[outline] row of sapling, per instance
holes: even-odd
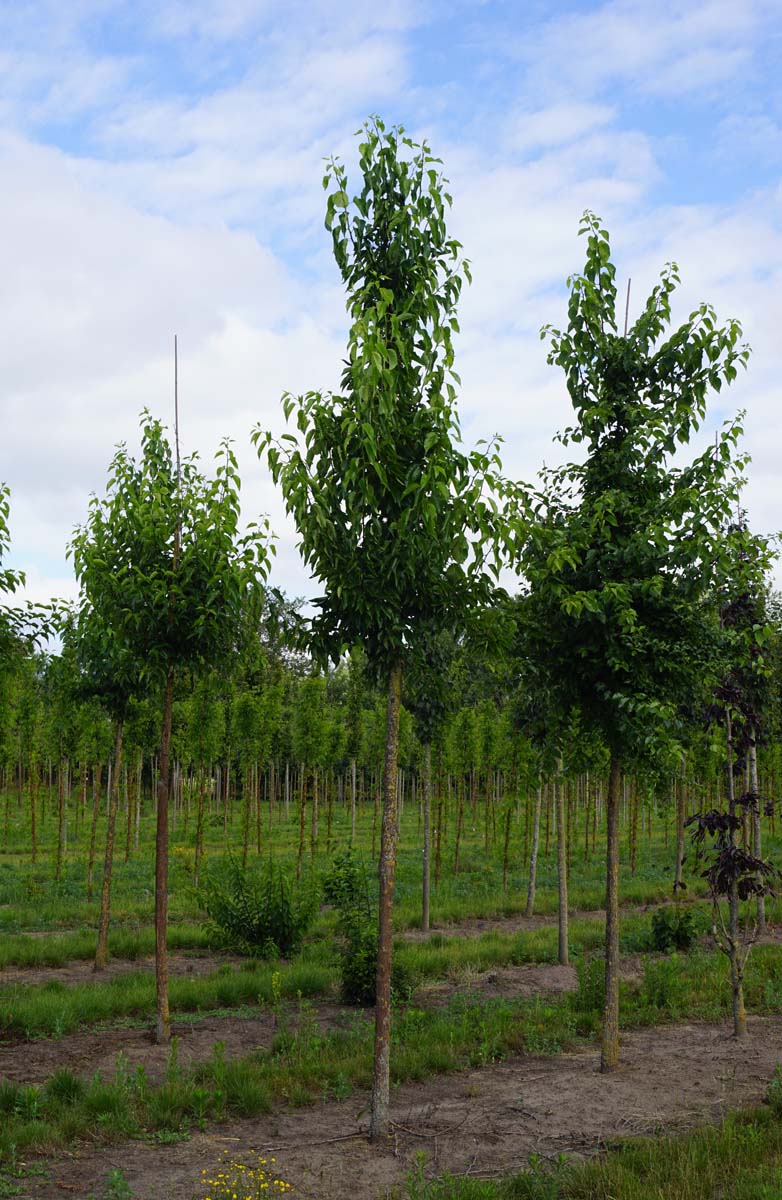
[[[271,834],[274,821],[289,821],[291,805],[297,810],[304,777],[297,712],[309,675],[287,667],[259,678],[242,655],[203,696],[204,683],[186,675],[179,681],[173,716],[172,743],[173,772],[172,829],[185,843],[192,842],[204,784],[212,817],[221,822],[226,838],[234,838],[238,814],[243,855],[263,844],[263,804]],[[508,684],[519,671],[518,660],[493,654],[494,673],[488,676],[475,649],[460,644],[455,668],[443,683],[447,695],[462,706],[448,713],[432,744],[434,804],[434,876],[471,865],[463,855],[464,834],[480,825],[490,856],[502,849],[504,876],[518,857],[527,864],[536,804],[540,800],[541,851],[556,837],[555,798],[555,752],[550,753],[545,771],[534,765],[536,754],[529,718],[522,721]],[[44,656],[17,655],[5,684],[0,739],[0,786],[4,792],[3,845],[37,861],[39,837],[48,849],[53,834],[52,871],[67,866],[66,844],[73,847],[69,865],[74,868],[85,833],[97,833],[105,814],[100,798],[110,789],[111,722],[94,701],[77,698],[84,683],[72,653]],[[313,846],[310,820],[301,849],[328,854],[343,825],[345,808],[376,825],[376,782],[382,765],[384,715],[371,688],[363,688],[365,706],[356,711],[355,760],[349,757],[349,670],[343,664],[325,680],[325,703],[317,709],[324,724],[309,792],[325,814]],[[666,846],[675,815],[675,888],[680,890],[687,802],[700,787],[707,807],[715,807],[723,781],[715,730],[701,729],[698,711],[691,715],[686,757],[657,792],[648,770],[624,774],[622,820],[631,875],[636,873],[641,842],[651,846],[651,818],[657,809]],[[137,847],[157,775],[158,702],[147,697],[132,700],[123,731],[122,795],[124,858]],[[602,752],[584,757],[590,741],[571,721],[562,736],[569,864],[578,851],[588,860],[595,847],[607,762]],[[400,799],[421,807],[424,754],[417,715],[402,709],[400,731]],[[759,750],[766,793],[775,793],[780,754],[773,735]],[[540,707],[542,690],[535,680],[519,684],[526,703]],[[259,753],[268,737],[258,735],[271,722],[271,753]],[[545,742],[551,742],[552,719],[546,723]],[[246,829],[242,820],[245,798],[249,809]],[[404,704],[416,708],[409,687]]]
[[[497,582],[503,564],[518,570],[523,592],[516,610],[516,678],[534,680],[545,701],[533,758],[554,780],[560,901],[560,959],[567,961],[567,864],[565,776],[574,770],[572,731],[608,753],[605,998],[601,1064],[607,1072],[618,1063],[618,834],[623,772],[679,772],[691,714],[719,673],[713,598],[725,573],[723,528],[736,502],[744,461],[738,453],[739,421],[727,423],[712,446],[683,466],[671,465],[705,417],[708,392],[732,380],[748,357],[737,321],[719,327],[705,304],[668,334],[677,269],[668,266],[630,329],[617,328],[617,290],[607,234],[593,214],[585,214],[586,266],[571,279],[567,330],[549,330],[550,362],[563,368],[576,419],[560,440],[585,445],[585,458],[544,473],[539,489],[507,484],[494,443],[468,453],[460,443],[453,350],[457,302],[469,269],[445,224],[451,196],[430,149],[376,119],[366,124],[359,150],[361,189],[351,199],[344,166],[330,160],[324,181],[334,254],[347,294],[350,331],[340,391],[283,398],[297,430],[277,441],[260,429],[253,436],[297,526],[302,557],[323,590],[306,625],[308,653],[321,667],[359,652],[386,695],[376,980],[375,1048],[370,1129],[374,1140],[389,1131],[392,912],[396,862],[399,725],[404,679],[423,743],[424,918],[427,923],[433,745],[450,713],[447,661],[458,641],[507,643],[509,607]],[[269,556],[265,527],[239,531],[239,483],[232,451],[223,445],[215,479],[206,479],[193,459],[176,462],[159,423],[144,416],[139,463],[122,446],[114,458],[105,499],[96,498],[71,547],[82,596],[69,634],[84,682],[114,720],[116,732],[104,888],[110,891],[112,808],[115,816],[125,706],[133,695],[155,695],[161,710],[156,846],[157,1038],[168,1038],[166,931],[171,736],[175,686],[184,671],[204,682],[256,637]],[[243,857],[246,862],[255,812],[256,850],[261,848],[259,772],[267,766],[277,712],[273,693],[248,688],[230,712],[243,783]],[[323,714],[325,684],[315,674],[300,683],[292,734],[301,767],[299,874],[309,815],[311,854],[318,839],[318,769],[336,753]],[[349,718],[343,751],[351,762],[351,832],[354,836],[361,669],[353,656],[348,663]],[[485,704],[477,759],[484,764],[484,843],[496,841],[496,807],[488,765],[496,753],[491,704]],[[203,772],[217,742],[208,739],[195,752],[202,772],[196,835],[197,863],[203,834]],[[466,787],[457,796],[454,867],[458,871]],[[532,880],[540,833],[541,792],[534,809]],[[8,503],[0,495],[0,552]],[[758,855],[753,878],[765,878]]]

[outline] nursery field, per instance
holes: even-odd
[[[457,300],[472,271],[444,220],[453,199],[430,146],[371,116],[359,133],[357,194],[340,159],[325,160],[325,219],[350,321],[339,392],[284,393],[285,435],[256,424],[249,437],[297,529],[297,548],[318,594],[292,600],[270,581],[275,538],[266,517],[243,523],[237,453],[222,440],[210,472],[180,441],[176,337],[174,341],[174,433],[144,408],[138,457],[121,441],[68,546],[79,598],[0,609],[0,1196],[97,1200],[253,1200],[272,1195],[365,1200],[782,1200],[782,601],[770,588],[775,542],[750,528],[742,505],[746,469],[740,414],[706,426],[708,404],[750,361],[739,320],[720,321],[705,301],[670,331],[679,268],[668,262],[645,301],[620,296],[608,232],[592,210],[583,212],[584,271],[568,276],[567,327],[543,326],[550,364],[562,369],[574,420],[557,438],[580,452],[528,482],[505,476],[495,435],[463,449],[457,407]],[[23,573],[2,563],[9,546],[9,489],[0,481],[0,600],[24,583]]]
[[[333,802],[308,845],[297,884],[300,811],[281,797],[264,810],[261,854],[253,845],[242,874],[243,806],[237,805],[231,820],[207,807],[200,888],[193,887],[195,829],[185,787],[172,814],[169,952],[172,1042],[154,1044],[154,813],[146,795],[138,812],[139,838],[114,864],[108,964],[93,972],[99,904],[86,898],[90,824],[77,816],[78,788],[71,799],[71,832],[56,881],[57,808],[40,822],[37,863],[28,862],[29,818],[9,796],[6,849],[0,861],[0,1195],[195,1199],[277,1193],[285,1182],[299,1196],[433,1197],[769,1197],[777,1195],[782,1146],[782,900],[767,899],[767,930],[749,957],[745,981],[749,1035],[731,1039],[728,961],[713,945],[705,886],[694,871],[676,906],[671,903],[676,838],[671,806],[626,804],[623,814],[620,882],[621,1068],[609,1077],[597,1072],[603,1000],[603,822],[583,839],[573,826],[570,850],[568,965],[559,964],[555,806],[543,805],[534,913],[526,917],[531,797],[508,805],[508,835],[487,841],[479,807],[465,806],[458,873],[453,870],[453,820],[441,846],[440,880],[432,885],[430,931],[421,927],[421,804],[409,795],[400,820],[394,958],[399,980],[392,1023],[392,1140],[378,1147],[366,1143],[367,1092],[372,1072],[372,1008],[344,1002],[345,893],[357,887],[370,913],[377,904],[372,845],[375,805],[367,798],[358,807],[352,855],[350,805]],[[219,924],[209,890],[227,880],[264,879],[270,870],[284,875],[292,912],[302,920],[301,943],[283,956],[263,946],[248,955]],[[777,857],[780,839],[768,831],[767,852]],[[102,803],[96,837],[103,838],[106,816]]]

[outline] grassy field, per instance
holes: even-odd
[[[164,1080],[155,1080],[119,1059],[113,1076],[79,1076],[63,1061],[42,1084],[2,1078],[2,1056],[23,1041],[150,1024],[154,1011],[154,977],[143,960],[154,952],[152,820],[148,814],[127,863],[118,845],[112,893],[111,976],[91,976],[88,963],[94,951],[98,904],[87,898],[87,828],[68,846],[61,880],[54,880],[53,825],[43,828],[36,864],[25,851],[26,825],[11,805],[7,849],[0,859],[0,970],[16,974],[0,981],[0,1160],[7,1170],[32,1153],[52,1155],[76,1138],[181,1137],[208,1124],[346,1096],[369,1085],[372,1055],[371,1013],[357,1008],[323,1023],[319,1006],[339,999],[340,945],[335,912],[321,907],[298,952],[284,961],[220,961],[193,880],[193,829],[176,828],[171,859],[169,949],[180,957],[213,955],[198,974],[172,974],[170,992],[174,1021],[242,1019],[270,1013],[276,1031],[267,1048],[227,1057],[218,1035],[209,1060],[181,1065],[174,1046]],[[512,822],[506,880],[500,839],[486,853],[481,823],[466,824],[455,875],[448,843],[443,851],[441,878],[432,889],[432,935],[407,937],[420,927],[421,864],[419,814],[409,806],[402,820],[398,872],[395,955],[416,994],[395,1016],[392,1073],[396,1085],[496,1063],[521,1054],[552,1055],[597,1041],[602,1003],[602,854],[575,844],[571,851],[569,944],[576,973],[571,989],[550,994],[493,997],[472,984],[488,972],[557,962],[555,839],[542,840],[534,922],[522,922],[527,884],[523,820]],[[782,1196],[767,1189],[780,1153],[779,1105],[670,1141],[636,1142],[584,1166],[547,1164],[500,1181],[429,1179],[422,1166],[405,1185],[411,1200],[482,1197],[600,1197],[632,1200],[669,1196],[692,1200],[722,1196],[731,1172],[740,1198]],[[698,875],[690,876],[686,899],[698,939],[689,953],[655,953],[650,907],[671,901],[673,847],[669,822],[655,815],[651,832],[640,837],[635,875],[629,871],[629,848],[623,845],[621,950],[629,965],[621,990],[621,1027],[636,1030],[681,1021],[723,1022],[731,1010],[727,963],[709,941],[710,910]],[[782,947],[769,943],[754,948],[745,976],[749,1012],[770,1015],[782,1012]],[[296,813],[274,813],[271,833],[264,826],[260,858],[294,868],[297,848]],[[307,886],[319,885],[348,841],[347,814],[335,811],[328,848],[323,828],[314,858],[305,857]],[[240,844],[237,821],[225,840],[221,820],[208,825],[204,867],[219,870],[227,850]],[[360,815],[357,849],[372,887],[372,809]],[[82,962],[86,969],[65,979],[45,974]],[[782,900],[767,905],[770,922],[782,919]],[[103,856],[96,854],[94,895],[98,895]],[[768,838],[768,854],[779,859],[779,839]],[[644,1190],[638,1180],[649,1177],[657,1190]]]

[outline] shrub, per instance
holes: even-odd
[[[365,866],[353,850],[349,848],[336,854],[323,881],[322,890],[324,900],[332,905],[342,913],[352,907],[361,906],[368,898],[368,883]]]
[[[368,917],[361,919],[358,915],[348,928],[343,924],[344,943],[340,960],[340,994],[344,1004],[371,1006],[375,1004],[378,945],[378,931],[373,921]],[[392,962],[391,988],[392,1002],[399,1003],[409,1000],[413,990],[413,982],[409,969],[396,957]]]
[[[774,1074],[768,1088],[766,1098],[766,1102],[769,1106],[773,1114],[778,1118],[782,1119],[782,1066],[778,1065],[775,1069]]]
[[[315,916],[317,908],[317,894],[311,886],[295,889],[286,873],[270,862],[255,872],[243,867],[231,857],[227,862],[211,865],[198,897],[210,920],[209,929],[213,941],[221,947],[254,957],[268,958],[289,954],[297,948]]]
[[[697,931],[694,916],[691,910],[678,906],[667,906],[654,913],[651,924],[651,943],[653,949],[663,953],[674,951],[687,951],[692,948],[697,938]]]

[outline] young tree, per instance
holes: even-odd
[[[460,261],[460,244],[448,236],[444,216],[451,199],[427,143],[417,144],[375,118],[365,125],[359,148],[362,189],[350,200],[345,167],[331,159],[325,174],[327,228],[331,229],[334,255],[346,288],[351,324],[340,395],[317,392],[283,397],[286,418],[295,412],[300,439],[288,433],[279,444],[259,429],[254,435],[299,529],[301,555],[324,590],[310,624],[311,648],[316,657],[335,660],[357,643],[362,646],[373,669],[385,680],[387,706],[380,864],[379,946],[371,1136],[374,1140],[388,1131],[392,910],[396,857],[398,733],[403,667],[416,651],[421,630],[461,627],[470,611],[492,597],[499,521],[487,490],[497,483],[498,458],[493,449],[466,454],[459,447],[452,334],[458,329],[455,311],[467,265]]]
[[[158,1043],[169,1040],[168,972],[166,939],[168,900],[168,814],[172,712],[177,675],[187,667],[196,674],[220,667],[231,659],[251,625],[247,609],[259,600],[269,561],[266,524],[250,526],[245,534],[239,534],[239,480],[235,457],[227,441],[220,446],[214,480],[202,475],[193,456],[176,465],[161,423],[145,412],[142,418],[142,454],[138,464],[122,444],[112,461],[105,500],[93,496],[86,526],[76,530],[71,546],[77,577],[82,585],[82,612],[89,605],[100,617],[119,649],[140,664],[139,682],[163,693],[157,816],[155,912],[157,1013],[155,1035]]]
[[[526,607],[530,650],[561,711],[578,710],[584,729],[598,732],[611,754],[607,800],[606,989],[601,1067],[608,1072],[618,1063],[618,835],[619,791],[623,766],[645,760],[675,766],[680,759],[680,711],[697,696],[715,666],[713,628],[705,609],[722,553],[720,532],[736,496],[743,459],[735,457],[740,424],[733,420],[717,434],[716,444],[680,468],[670,462],[705,417],[708,392],[731,381],[748,356],[737,320],[719,328],[710,306],[702,304],[681,327],[662,340],[670,319],[670,298],[679,279],[675,265],[667,266],[634,325],[623,335],[617,329],[615,273],[606,232],[592,213],[586,213],[580,230],[588,237],[585,271],[569,280],[568,330],[543,329],[552,341],[549,362],[563,367],[577,422],[561,439],[586,445],[586,460],[543,473],[543,489],[529,500],[535,521],[518,560],[530,593]]]

